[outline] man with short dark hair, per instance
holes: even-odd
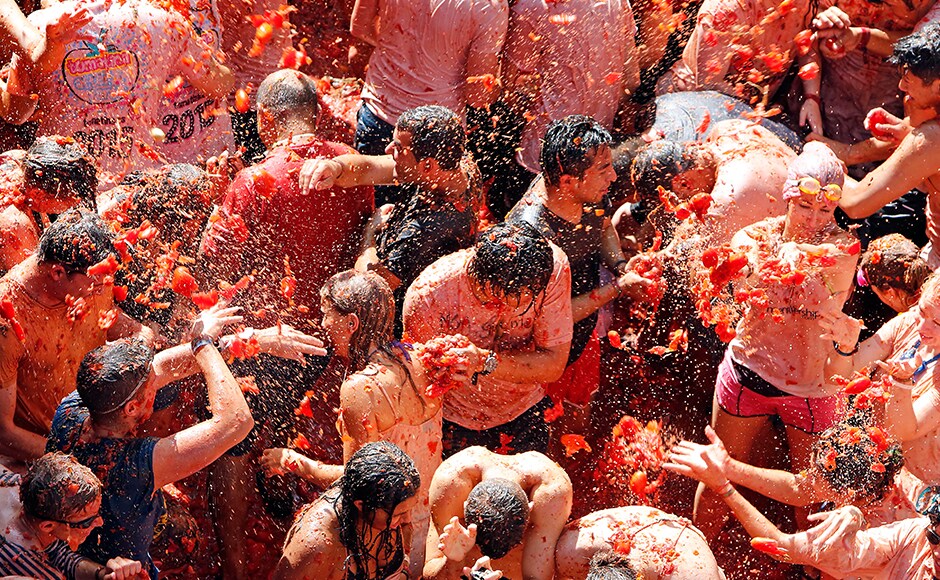
[[[405,337],[420,343],[446,334],[462,334],[470,339],[472,346],[465,349],[467,371],[478,374],[473,383],[444,394],[443,413],[444,456],[471,445],[481,445],[493,450],[546,451],[548,443],[548,430],[543,411],[551,406],[551,399],[545,396],[545,385],[561,378],[568,356],[572,333],[571,300],[571,273],[565,253],[545,239],[538,230],[526,223],[502,223],[482,233],[475,246],[443,257],[423,271],[406,293],[403,318]]]
[[[140,341],[122,340],[95,349],[83,358],[77,374],[77,390],[63,399],[53,420],[48,449],[72,453],[80,463],[106,475],[100,514],[105,523],[81,545],[80,553],[99,561],[118,556],[133,558],[145,564],[151,578],[157,578],[157,571],[149,552],[156,525],[165,511],[161,488],[203,469],[247,436],[255,423],[240,388],[215,344],[224,326],[242,321],[235,309],[217,305],[200,313],[193,325],[191,342],[157,353]],[[157,391],[168,384],[201,371],[206,380],[211,417],[167,437],[135,437],[138,427],[152,416]],[[262,351],[295,359],[303,354],[325,354],[319,341],[287,327],[276,327],[253,333]]]
[[[925,256],[932,270],[940,267],[940,159],[940,123],[936,118],[940,111],[940,24],[933,24],[899,40],[894,46],[892,60],[903,71],[899,87],[906,94],[905,101],[910,116],[902,120],[879,109],[873,110],[886,114],[882,123],[874,122],[881,131],[898,144],[888,159],[859,182],[847,178],[840,206],[850,218],[865,218],[915,188],[927,191],[927,236],[930,242],[925,249]]]
[[[636,300],[645,300],[654,292],[650,281],[631,271],[621,249],[619,238],[610,221],[611,209],[606,197],[609,188],[616,178],[612,162],[610,133],[594,119],[580,115],[572,115],[554,122],[545,133],[540,154],[543,170],[530,189],[507,216],[507,221],[529,223],[565,252],[572,271],[572,314],[574,328],[565,376],[549,389],[557,405],[563,400],[579,407],[586,407],[600,382],[600,348],[595,329],[599,308],[625,294]],[[601,263],[619,276],[613,282],[602,286],[600,282]]]
[[[441,106],[423,106],[404,112],[398,120],[385,156],[346,155],[333,158],[307,161],[299,176],[303,191],[333,186],[350,187],[358,185],[402,184],[403,192],[398,203],[378,209],[365,234],[363,253],[357,262],[357,269],[374,271],[382,276],[394,291],[396,302],[396,334],[401,334],[401,318],[405,294],[409,286],[426,267],[443,256],[472,246],[478,227],[477,220],[483,197],[481,179],[475,163],[466,150],[466,132],[457,114]]]
[[[330,275],[353,267],[363,230],[375,206],[371,186],[345,190],[331,188],[305,192],[299,189],[296,174],[306,160],[355,153],[349,146],[320,139],[316,131],[318,99],[315,80],[299,71],[287,69],[269,74],[256,92],[258,133],[268,149],[265,160],[237,174],[207,230],[201,246],[205,267],[212,277],[234,282],[248,275],[255,278],[250,292],[240,292],[235,301],[258,324],[273,307],[282,319],[309,333],[321,319],[319,290]],[[253,447],[260,428],[270,432],[272,446],[286,446],[298,424],[294,413],[307,391],[314,388],[326,361],[310,360],[305,364],[262,356],[234,367],[236,373],[254,376],[261,392],[248,398],[259,423],[251,435],[214,464],[210,477],[214,492],[227,499],[214,502],[220,527],[230,531],[221,535],[224,576],[237,580],[245,577],[243,528],[254,483]],[[338,388],[315,407],[313,421],[331,432],[335,417],[332,410],[338,405]],[[294,511],[287,501],[268,502],[289,517]],[[265,490],[275,487],[272,480],[265,480]]]
[[[96,214],[74,209],[63,214],[43,232],[36,254],[16,266],[0,279],[0,398],[0,453],[21,460],[33,459],[41,455],[54,412],[61,398],[73,390],[78,366],[85,354],[111,340],[132,335],[150,339],[153,333],[128,317],[116,307],[114,296],[114,271],[117,265],[112,233]],[[107,266],[113,260],[114,269]]]
[[[424,576],[432,580],[457,580],[466,566],[472,566],[482,558],[492,558],[492,568],[501,570],[507,578],[524,578],[528,580],[550,580],[555,572],[555,546],[570,513],[572,504],[572,488],[570,480],[564,470],[544,455],[534,452],[507,456],[495,454],[481,447],[471,447],[454,455],[442,463],[436,472],[430,486],[430,499],[433,525],[429,534]]]
[[[109,559],[106,565],[98,564],[73,552],[101,522],[99,511],[101,505],[102,485],[93,472],[70,456],[59,453],[48,453],[35,461],[20,482],[19,490],[20,508],[17,515],[0,536],[0,577],[28,577],[40,580],[56,580],[62,578],[81,580],[127,580],[138,577],[141,571],[141,562],[119,557]]]
[[[17,155],[6,155],[0,169],[0,205],[0,224],[0,276],[35,252],[40,235],[49,221],[48,214],[59,214],[76,205],[94,209],[97,175],[94,163],[83,147],[72,139],[58,138],[40,138],[28,150]]]

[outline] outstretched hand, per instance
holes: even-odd
[[[912,358],[901,358],[884,361],[876,361],[876,365],[885,373],[893,379],[895,385],[910,390],[913,386],[913,377],[918,368],[922,365],[923,361],[922,357],[919,352],[915,352]]]
[[[820,338],[824,340],[829,340],[839,345],[839,349],[845,352],[851,351],[858,342],[860,333],[864,326],[863,321],[844,314],[841,310],[821,309],[818,313],[817,321],[822,331]]]
[[[668,461],[663,467],[668,470],[700,481],[710,488],[715,489],[725,484],[729,479],[726,474],[731,459],[723,443],[716,433],[710,426],[706,426],[705,433],[711,444],[703,445],[684,440],[674,446],[670,452]]]
[[[864,524],[864,517],[861,511],[855,506],[846,506],[831,511],[816,513],[808,516],[807,520],[818,524],[805,532],[806,538],[810,543],[814,554],[818,554],[827,551],[840,542],[843,538],[851,535],[863,528]]]
[[[453,516],[451,520],[444,528],[439,537],[438,549],[451,561],[463,561],[467,555],[476,543],[477,529],[476,524],[471,524],[465,528],[460,522],[459,517]]]
[[[473,567],[463,567],[463,574],[464,576],[473,580],[481,579],[484,580],[498,580],[504,577],[501,570],[493,570],[490,557],[483,556],[474,563]]]
[[[304,162],[300,170],[298,176],[301,195],[308,195],[314,190],[322,190],[331,188],[337,185],[336,181],[343,172],[343,167],[341,163],[330,159],[310,159]]]
[[[229,325],[239,323],[243,320],[242,316],[235,314],[242,309],[238,307],[228,307],[225,302],[220,301],[210,308],[200,312],[193,322],[190,334],[193,338],[203,335],[208,335],[214,340],[218,338],[224,328]]]
[[[314,336],[306,334],[286,324],[285,324],[256,331],[254,335],[262,352],[282,358],[292,359],[304,363],[304,355],[326,356],[327,352],[323,347],[323,342]]]

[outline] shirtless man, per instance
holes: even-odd
[[[96,170],[91,159],[82,146],[71,140],[64,142],[50,138],[39,138],[24,155],[7,157],[0,167],[0,204],[10,204],[4,207],[0,205],[0,275],[5,273],[35,252],[39,242],[39,236],[50,220],[42,214],[59,214],[80,203],[90,208],[94,206],[94,195],[97,185]]]
[[[454,455],[440,465],[431,483],[430,496],[433,523],[428,537],[427,554],[424,576],[429,579],[458,580],[465,566],[471,566],[483,556],[492,558],[492,568],[500,570],[509,578],[523,578],[527,580],[550,580],[555,572],[555,546],[572,507],[572,487],[568,475],[555,463],[540,453],[532,452],[509,456],[499,455],[480,447],[471,447]]]
[[[594,512],[568,524],[558,541],[555,552],[556,578],[560,580],[571,580],[584,578],[594,555],[611,549],[627,556],[632,566],[644,580],[667,578],[674,580],[715,580],[725,578],[704,537],[688,520],[645,506],[627,506]]]
[[[713,199],[705,218],[705,226],[698,229],[707,245],[718,245],[728,242],[737,230],[767,217],[782,215],[786,210],[786,204],[780,195],[789,164],[795,157],[795,153],[775,135],[761,126],[741,120],[729,120],[714,124],[706,140],[701,143],[677,143],[670,141],[656,141],[637,155],[632,167],[632,180],[642,198],[657,200],[659,186],[674,193],[681,202],[701,193],[709,193]]]
[[[0,301],[12,307],[14,319],[7,317],[8,311],[0,318],[0,453],[22,460],[39,457],[43,452],[54,412],[63,396],[74,390],[78,366],[85,354],[111,340],[135,334],[144,338],[152,338],[152,334],[115,307],[112,280],[107,274],[89,275],[88,269],[116,253],[112,241],[112,235],[98,217],[89,212],[70,210],[47,228],[40,239],[37,253],[15,267],[0,279]],[[109,315],[116,315],[112,322]]]
[[[892,61],[903,69],[899,88],[906,94],[905,102],[911,114],[907,121],[889,115],[887,124],[877,124],[880,129],[889,131],[900,144],[885,162],[859,182],[848,180],[839,206],[852,218],[865,218],[916,187],[928,193],[927,212],[927,233],[930,243],[925,249],[929,266],[935,270],[940,264],[940,251],[937,247],[940,242],[940,122],[935,118],[940,112],[940,24],[933,24],[901,39],[894,45]]]

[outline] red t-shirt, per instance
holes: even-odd
[[[298,173],[305,159],[331,158],[354,151],[348,146],[309,137],[302,140],[296,137],[292,144],[275,146],[262,162],[240,172],[231,184],[222,204],[211,219],[201,249],[211,271],[218,277],[232,283],[249,274],[254,274],[255,281],[251,288],[238,294],[234,303],[250,310],[273,308],[281,312],[289,306],[281,291],[281,281],[286,275],[285,258],[289,259],[290,269],[298,284],[293,299],[295,306],[310,308],[307,314],[293,307],[285,320],[319,321],[319,288],[333,274],[353,267],[358,254],[365,225],[375,207],[372,187],[320,189],[303,196],[299,192]]]

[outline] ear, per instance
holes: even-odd
[[[363,504],[362,500],[354,500],[353,503],[356,507],[359,512],[362,513],[363,511]]]
[[[46,520],[39,523],[37,527],[42,532],[46,534],[52,534],[54,529],[57,524],[57,522],[50,521]]]
[[[562,174],[559,179],[559,183],[558,188],[563,191],[568,191],[577,186],[577,184],[580,180],[576,177],[566,174]]]
[[[357,315],[353,313],[353,314],[348,315],[348,323],[350,327],[350,332],[355,333],[360,327],[360,320]]]
[[[67,279],[68,275],[62,265],[57,263],[53,263],[49,269],[50,277],[56,282],[61,282]]]
[[[419,169],[425,174],[436,175],[440,168],[438,161],[433,158],[429,157],[420,161],[418,164]]]

